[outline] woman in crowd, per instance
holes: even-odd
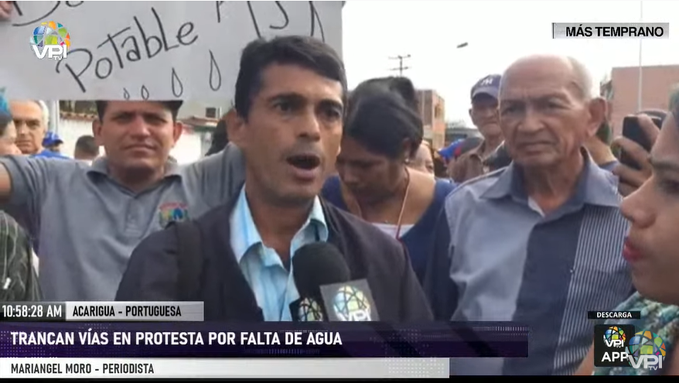
[[[632,194],[623,201],[621,211],[632,224],[623,252],[631,267],[633,282],[637,292],[615,309],[621,311],[641,311],[641,320],[618,320],[606,322],[610,324],[634,324],[636,332],[650,331],[655,342],[649,343],[644,347],[652,347],[654,352],[664,355],[662,369],[654,370],[628,367],[594,368],[593,350],[588,354],[576,375],[641,375],[653,374],[679,375],[679,353],[674,352],[674,346],[679,339],[679,254],[676,250],[679,246],[679,122],[679,92],[675,91],[670,100],[671,112],[667,116],[660,131],[655,128],[650,118],[644,117],[640,122],[654,144],[649,162],[640,147],[628,140],[622,143],[622,148],[639,162],[641,170],[615,169],[614,173],[620,174],[621,178],[631,184],[630,180],[650,174],[649,178]],[[664,348],[660,347],[658,336],[663,341]],[[625,334],[629,339],[635,334]]]
[[[419,147],[413,159],[410,163],[410,168],[429,174],[434,175],[434,153],[429,143],[424,140]]]
[[[415,273],[422,279],[436,221],[442,208],[445,197],[454,188],[450,182],[437,180],[429,174],[409,169],[409,165],[421,145],[423,134],[423,125],[417,110],[416,92],[410,79],[394,77],[368,80],[359,85],[352,93],[345,123],[341,149],[336,164],[338,175],[329,178],[323,189],[323,196],[330,202],[372,223],[389,235],[401,241],[407,247]]]

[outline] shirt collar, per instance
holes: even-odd
[[[91,164],[87,171],[88,174],[101,174],[109,177],[108,160],[104,155],[95,159]],[[171,161],[167,161],[165,165],[165,177],[169,177],[176,176],[181,177],[180,166],[176,163]]]
[[[583,148],[581,152],[585,161],[584,167],[578,181],[575,194],[572,199],[574,203],[595,205],[613,207],[619,207],[621,198],[617,191],[618,183],[617,177],[596,165],[587,151]],[[483,198],[494,199],[499,199],[510,196],[517,200],[526,201],[527,197],[521,175],[521,169],[512,162],[509,166],[502,170],[495,183],[483,193]]]
[[[252,214],[248,204],[244,185],[240,191],[238,199],[232,211],[230,219],[230,238],[232,249],[236,257],[237,262],[240,262],[243,257],[251,247],[255,246],[262,243],[262,239],[252,218]],[[327,241],[329,236],[329,232],[321,202],[319,197],[315,197],[313,203],[312,208],[306,221],[302,226],[298,233],[311,228],[315,229],[319,241]]]

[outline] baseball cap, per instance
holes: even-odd
[[[42,143],[45,147],[54,145],[63,144],[63,140],[61,140],[59,136],[55,133],[50,131],[46,133]]]
[[[473,136],[467,138],[459,139],[457,140],[447,147],[439,150],[438,153],[447,161],[452,159],[456,159],[467,152],[478,147],[482,143],[483,139],[480,137]]]
[[[4,88],[0,88],[0,129],[5,129],[9,124],[13,120],[10,112],[8,103],[4,95]]]
[[[463,141],[455,150],[454,157],[457,158],[466,153],[478,147],[483,142],[483,138],[477,136],[473,136],[465,139]]]
[[[0,114],[2,114],[11,115],[8,102],[4,96],[5,90],[4,88],[0,88]]]
[[[501,75],[493,74],[484,77],[480,80],[472,87],[471,92],[471,97],[472,101],[476,96],[483,94],[489,95],[497,99],[498,97]]]
[[[458,139],[446,147],[438,150],[438,154],[446,161],[450,161],[449,160],[454,157],[455,152],[456,148],[460,146],[464,140],[465,139]]]

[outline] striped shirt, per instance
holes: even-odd
[[[531,327],[528,358],[504,359],[499,358],[451,359],[451,373],[455,375],[474,374],[495,375],[572,374],[586,354],[592,341],[592,323],[587,320],[587,310],[610,310],[632,294],[630,271],[620,254],[629,225],[619,211],[620,196],[617,192],[617,178],[609,172],[599,169],[586,154],[586,163],[573,197],[557,210],[546,214],[525,194],[519,168],[513,165],[473,180],[457,188],[448,198],[445,205],[446,220],[450,230],[449,263],[449,277],[457,288],[458,298],[452,321],[514,321]]]
[[[252,217],[245,191],[243,186],[230,218],[231,245],[240,267],[245,277],[252,289],[266,321],[292,321],[289,306],[292,302],[300,298],[292,274],[292,266],[286,267],[274,249],[269,247],[264,244]],[[291,258],[299,247],[309,243],[321,241],[326,242],[329,234],[320,200],[316,197],[308,219],[292,239],[290,251]]]
[[[21,301],[39,301],[41,297],[39,285],[33,260],[33,253],[31,249],[29,238],[24,230],[18,224],[14,219],[5,213],[0,211],[0,302]]]

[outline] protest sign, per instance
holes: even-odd
[[[232,98],[242,49],[255,38],[282,35],[304,35],[321,39],[341,53],[341,16],[342,2],[273,2],[233,2],[229,1],[195,2],[121,2],[45,1],[41,2],[17,2],[10,22],[0,23],[0,34],[4,42],[0,75],[0,85],[7,88],[7,96],[11,98],[144,100],[190,99],[205,101],[222,101]]]

